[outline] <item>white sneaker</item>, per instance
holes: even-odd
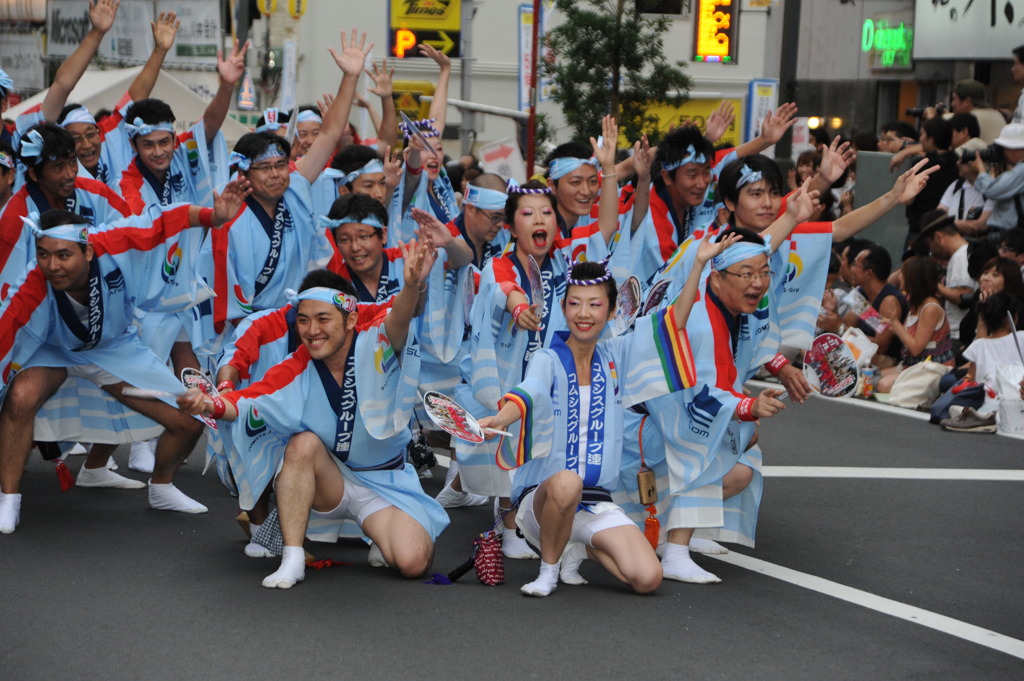
[[[20,521],[20,510],[22,494],[7,494],[0,492],[0,533],[7,534],[13,533]]]
[[[175,487],[173,483],[155,484],[149,481],[149,503],[151,508],[158,510],[166,510],[197,514],[208,512],[207,507],[189,497]]]
[[[453,489],[450,485],[446,485],[438,495],[436,499],[441,506],[445,508],[471,507],[484,505],[488,503],[489,497],[466,492],[460,492]]]
[[[122,476],[104,467],[93,469],[83,467],[79,471],[76,481],[76,486],[80,487],[132,489],[140,489],[146,487],[145,483]]]
[[[155,439],[132,443],[128,467],[133,470],[145,473],[152,473],[155,465]]]

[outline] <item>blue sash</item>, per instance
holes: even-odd
[[[531,358],[536,351],[544,347],[544,337],[548,329],[551,312],[555,303],[553,280],[554,274],[550,257],[546,257],[540,265],[542,289],[540,293],[545,303],[544,315],[541,321],[541,330],[528,332],[529,339],[522,363],[522,371],[524,375]],[[508,257],[518,272],[520,283],[530,300],[531,304],[535,304],[540,300],[534,297],[528,274],[514,253]]]
[[[390,262],[386,253],[382,253],[382,264],[375,295],[370,293],[366,286],[359,277],[352,273],[351,282],[356,291],[359,302],[368,303],[385,303],[393,294],[389,286],[391,282],[390,275]],[[396,285],[394,293],[397,293],[398,288]]]
[[[27,182],[25,186],[30,197],[40,214],[53,208],[36,182]],[[74,191],[65,201],[64,209],[76,214],[89,218],[92,224],[92,215],[85,215],[79,212],[77,191]]]
[[[321,360],[312,360],[328,398],[329,403],[333,406],[338,417],[335,442],[331,453],[343,462],[348,461],[357,412],[356,366],[355,361],[355,341],[354,337],[346,361],[343,385],[339,386],[332,373]]]
[[[55,301],[60,315],[65,324],[79,340],[83,341],[83,345],[73,351],[80,351],[92,349],[101,339],[104,315],[100,273],[98,258],[94,258],[90,263],[88,316],[87,321],[88,326],[83,325],[75,311],[67,293],[63,291],[53,291]],[[119,276],[121,271],[115,270]]]
[[[161,205],[166,206],[172,203],[171,187],[173,179],[170,175],[170,169],[168,169],[168,176],[166,181],[162,182],[136,157],[133,161],[145,180],[155,192]]]
[[[283,199],[278,201],[273,221],[256,199],[249,197],[245,200],[254,216],[258,219],[270,242],[268,253],[259,275],[255,278],[253,299],[259,296],[269,283],[275,273],[281,257],[283,233],[292,229],[292,217]]]
[[[561,363],[566,374],[568,384],[566,433],[567,437],[566,469],[577,473],[583,480],[584,487],[596,487],[601,477],[601,468],[604,461],[606,396],[607,381],[599,350],[595,347],[591,365],[591,399],[587,427],[588,437],[586,451],[581,453],[579,433],[581,427],[580,406],[580,392],[574,356],[563,340],[568,337],[568,332],[558,332],[550,348]]]

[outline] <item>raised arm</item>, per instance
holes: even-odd
[[[718,142],[732,123],[735,117],[733,104],[728,100],[723,99],[713,112],[708,116],[705,126],[705,135],[713,144]]]
[[[362,72],[366,56],[372,48],[373,44],[366,45],[366,33],[359,34],[357,30],[353,29],[350,38],[346,39],[345,33],[341,32],[341,45],[342,49],[340,53],[329,47],[328,51],[344,74],[336,96],[327,113],[320,131],[309,150],[303,157],[296,162],[296,168],[311,184],[322,173],[330,157],[339,142],[348,121],[355,95],[357,81]]]
[[[837,181],[856,159],[856,153],[849,142],[840,143],[840,138],[836,136],[822,154],[822,161],[818,173],[810,180],[808,188],[823,193],[830,190],[833,183]]]
[[[764,232],[772,239],[770,244],[772,252],[776,251],[784,240],[788,238],[798,224],[807,220],[814,214],[820,204],[818,190],[810,190],[803,186],[788,198],[786,212],[772,223]]]
[[[602,143],[598,145],[598,139],[590,138],[594,156],[599,162],[601,166],[602,178],[599,206],[598,226],[606,244],[610,243],[618,228],[618,193],[617,174],[615,168],[615,156],[618,137],[618,129],[615,119],[608,114],[602,117]]]
[[[447,55],[429,45],[423,43],[418,46],[422,52],[435,61],[441,69],[439,74],[429,112],[429,117],[435,120],[435,128],[442,133],[445,127],[448,103],[448,94],[451,71],[451,62]]]
[[[398,242],[402,252],[404,264],[404,275],[406,284],[394,297],[391,312],[385,317],[385,329],[389,340],[396,354],[400,355],[406,343],[411,323],[418,311],[420,298],[422,293],[420,281],[422,270],[429,258],[429,251],[433,248],[429,243],[412,241],[406,243]]]
[[[181,23],[175,12],[161,12],[158,16],[156,22],[150,22],[154,41],[154,48],[143,68],[130,85],[128,91],[130,98],[134,101],[139,101],[149,97],[161,71],[166,55],[172,46]]]
[[[41,113],[46,121],[56,121],[66,103],[68,98],[87,68],[89,63],[95,55],[105,35],[113,25],[119,5],[119,0],[90,0],[89,17],[91,28],[75,51],[67,57],[58,69],[41,106]]]
[[[212,142],[224,121],[230,107],[234,86],[244,73],[245,69],[245,54],[250,44],[248,40],[240,49],[237,38],[233,45],[231,54],[227,59],[223,58],[222,50],[218,49],[217,60],[217,68],[219,79],[218,89],[213,99],[207,106],[204,112],[203,119],[206,136],[206,144]]]
[[[683,288],[673,304],[673,307],[677,330],[682,331],[685,327],[694,302],[697,295],[700,281],[704,267],[711,259],[722,252],[741,238],[740,234],[734,232],[717,242],[711,242],[711,233],[707,232],[699,243],[696,257]]]
[[[890,191],[868,204],[836,220],[833,224],[833,240],[839,242],[847,239],[874,223],[894,207],[911,203],[927,184],[928,176],[939,169],[938,164],[922,170],[929,160],[923,159],[910,169],[899,176]]]
[[[633,215],[630,227],[631,233],[635,233],[644,219],[648,211],[650,202],[651,180],[650,172],[654,156],[651,150],[647,136],[643,135],[634,145],[633,162],[633,168],[636,175],[636,187],[633,199]]]
[[[448,269],[458,269],[472,262],[472,250],[462,237],[453,237],[448,228],[436,218],[433,213],[414,207],[411,212],[411,216],[419,226],[417,233],[420,238],[428,240],[433,246],[444,249],[447,254]]]
[[[397,146],[397,113],[393,97],[393,82],[394,68],[388,68],[387,59],[382,59],[379,68],[376,63],[372,63],[372,71],[365,71],[374,80],[374,87],[367,90],[380,98],[382,107],[380,120],[377,128],[378,150],[388,146],[393,148]]]
[[[778,142],[786,132],[795,124],[797,108],[794,102],[781,104],[776,111],[767,113],[763,122],[760,133],[756,138],[735,148],[738,159],[753,154],[760,153]]]

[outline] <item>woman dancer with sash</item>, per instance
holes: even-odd
[[[498,415],[481,419],[481,426],[502,429],[521,419],[518,438],[502,441],[497,460],[502,468],[517,468],[512,490],[520,505],[516,521],[528,542],[539,548],[542,562],[538,579],[522,587],[523,594],[544,598],[556,588],[558,580],[572,584],[587,583],[578,573],[579,564],[587,557],[597,560],[613,575],[639,593],[649,593],[661,584],[661,572],[655,552],[640,531],[611,499],[610,490],[616,486],[621,460],[624,410],[631,405],[694,385],[694,368],[685,326],[696,294],[699,274],[695,267],[683,291],[674,304],[662,312],[638,319],[634,332],[606,340],[598,340],[614,313],[617,295],[616,282],[603,263],[582,262],[572,267],[561,304],[569,331],[555,331],[549,347],[536,352],[521,383],[506,394]],[[703,240],[696,260],[700,265],[733,243],[735,236],[716,244]]]

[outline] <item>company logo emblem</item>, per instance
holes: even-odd
[[[254,407],[250,406],[245,423],[245,428],[246,434],[250,437],[254,437],[265,431],[267,427],[265,421],[259,414],[258,410]]]
[[[164,260],[161,273],[164,281],[169,283],[177,273],[182,259],[182,250],[179,245],[179,242],[175,242],[170,247]]]

